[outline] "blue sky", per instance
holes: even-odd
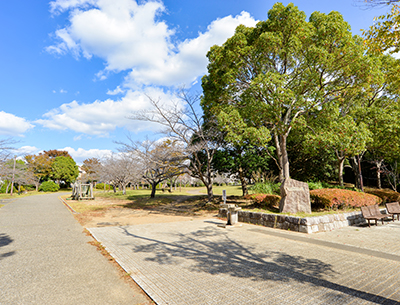
[[[276,1],[205,0],[201,1],[173,0],[157,1],[111,0],[57,0],[53,1],[11,0],[0,0],[0,139],[12,137],[17,141],[18,154],[37,153],[43,150],[58,149],[67,149],[78,163],[89,157],[101,157],[119,146],[114,141],[126,141],[129,133],[133,139],[142,139],[147,135],[154,139],[158,138],[155,125],[130,120],[126,117],[137,110],[146,109],[148,103],[145,93],[168,104],[174,98],[171,94],[176,87],[183,85],[195,91],[200,91],[199,80],[206,72],[206,53],[213,44],[221,44],[232,35],[236,26],[242,23],[248,26],[254,26],[258,20],[266,20],[268,11]],[[366,9],[361,1],[345,0],[330,1],[320,0],[292,1],[309,16],[314,10],[328,13],[333,10],[339,11],[352,28],[353,34],[361,34],[360,29],[366,29],[372,24],[373,18],[388,11],[388,7]],[[289,1],[282,1],[286,6]]]

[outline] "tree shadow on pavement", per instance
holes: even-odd
[[[12,240],[7,234],[1,233],[0,234],[0,247],[3,247],[8,245],[13,242],[13,238]],[[15,254],[15,251],[10,251],[12,252],[0,253],[0,260],[1,260],[7,257],[11,256]]]
[[[132,248],[133,252],[140,252],[149,254],[146,260],[163,265],[169,264],[174,265],[180,265],[183,259],[192,261],[190,272],[204,272],[215,275],[220,274],[227,274],[234,277],[251,279],[253,281],[264,281],[308,283],[314,286],[328,289],[324,295],[330,298],[334,296],[338,302],[347,295],[379,304],[399,304],[390,299],[335,283],[328,280],[329,276],[333,278],[336,274],[331,265],[317,259],[311,259],[278,251],[267,251],[260,253],[255,247],[245,246],[230,238],[226,232],[220,231],[215,231],[215,227],[208,227],[189,234],[173,234],[179,239],[173,242],[167,242],[130,233],[126,228],[122,228],[125,234],[139,240]]]

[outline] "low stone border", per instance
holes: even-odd
[[[260,225],[268,227],[301,232],[304,233],[313,233],[329,231],[339,228],[363,223],[367,222],[362,216],[361,212],[352,212],[311,217],[307,217],[303,218],[277,214],[270,214],[259,212],[244,211],[238,211],[238,221],[241,222]],[[226,217],[227,209],[225,208],[219,208],[219,217]],[[386,215],[386,208],[380,211]]]

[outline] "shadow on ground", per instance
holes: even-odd
[[[13,241],[14,240],[7,235],[8,234],[0,233],[0,248],[3,247],[4,247],[12,243]],[[15,254],[15,251],[10,251],[12,252],[0,253],[0,260],[1,260],[7,257],[11,256]]]
[[[310,259],[285,253],[272,251],[257,254],[254,248],[242,245],[228,237],[224,231],[216,232],[214,227],[205,228],[189,234],[178,234],[178,240],[172,243],[133,234],[121,227],[126,235],[145,241],[146,245],[138,245],[131,248],[135,252],[148,253],[147,261],[152,261],[162,265],[168,264],[177,265],[181,263],[182,259],[195,261],[191,268],[191,272],[205,272],[213,275],[224,274],[240,278],[249,278],[254,281],[271,281],[286,282],[293,281],[301,283],[308,283],[314,286],[328,289],[332,291],[325,293],[326,297],[334,296],[337,302],[346,295],[379,304],[399,304],[396,301],[370,293],[348,287],[332,282],[327,279],[336,275],[330,264],[325,263],[317,259]],[[214,237],[218,237],[218,241],[213,241]]]

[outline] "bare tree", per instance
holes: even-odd
[[[109,182],[113,187],[115,193],[117,185],[121,189],[124,195],[126,194],[126,186],[130,183],[137,182],[140,178],[140,172],[141,174],[140,166],[136,158],[130,154],[123,153],[125,154],[112,155],[106,158],[102,163],[102,172],[101,176],[104,180]]]
[[[27,183],[27,179],[28,175],[27,168],[26,164],[20,161],[15,162],[14,157],[5,161],[0,162],[0,179],[3,183],[1,184],[7,183],[6,189],[6,193],[13,188],[13,182],[18,185],[20,189],[21,184]]]
[[[11,151],[15,149],[15,148],[12,146],[18,142],[11,138],[7,138],[5,139],[1,139],[0,142],[0,161],[6,161],[10,156],[12,152]]]
[[[387,5],[393,4],[399,2],[400,0],[357,0],[357,2],[361,2],[363,6],[370,7],[375,7]]]
[[[172,106],[165,106],[160,99],[155,99],[152,97],[148,96],[152,109],[136,113],[131,116],[131,119],[158,123],[164,127],[162,131],[167,137],[179,141],[184,147],[186,156],[191,161],[185,164],[190,175],[201,180],[207,188],[208,201],[213,202],[213,195],[212,162],[216,148],[218,147],[218,138],[220,134],[212,125],[212,121],[206,124],[203,118],[203,114],[199,110],[200,95],[191,95],[186,89],[182,89],[177,92],[178,101],[172,101]]]
[[[170,178],[182,174],[186,157],[179,144],[175,141],[167,140],[163,142],[146,140],[142,142],[137,141],[135,142],[129,138],[131,144],[123,143],[117,143],[122,145],[121,151],[130,153],[136,156],[140,160],[139,163],[142,167],[142,178],[146,180],[152,187],[151,198],[155,197],[156,188],[158,184]]]

